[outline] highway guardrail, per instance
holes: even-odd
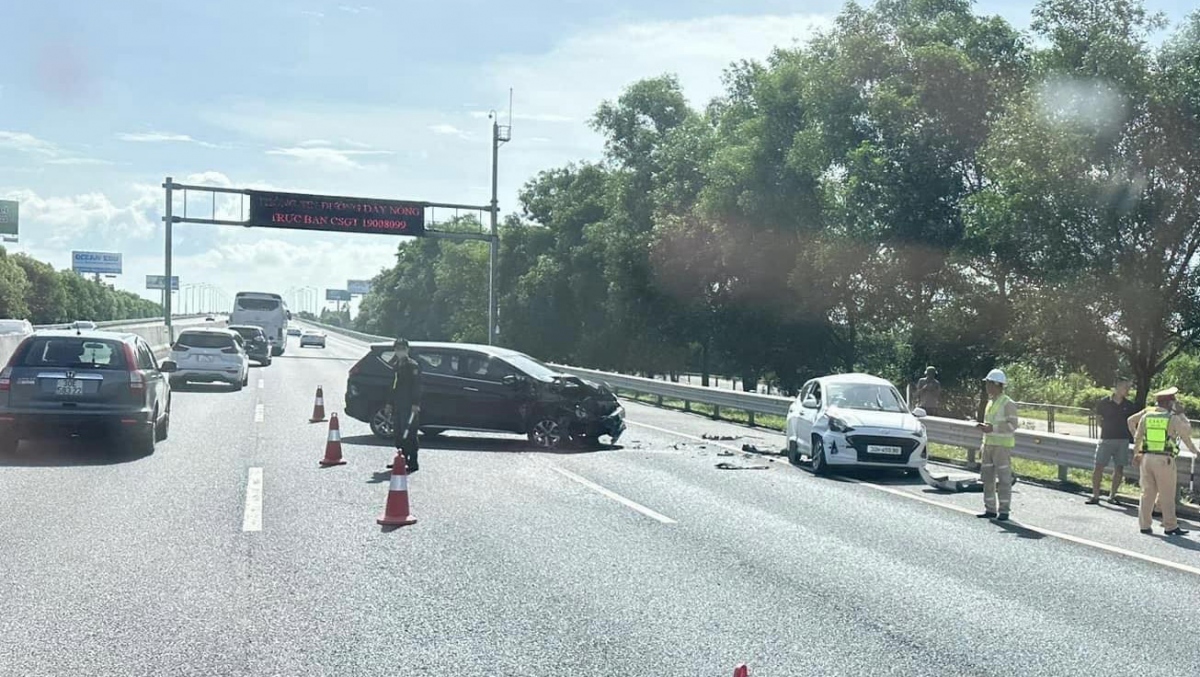
[[[618,393],[631,393],[653,396],[661,407],[663,400],[683,401],[685,411],[695,402],[713,407],[713,418],[720,418],[721,409],[744,411],[753,426],[756,414],[786,417],[793,398],[686,384],[556,364],[552,368],[587,379],[606,383]],[[1096,440],[1063,434],[1018,430],[1013,456],[1057,466],[1060,480],[1066,481],[1068,468],[1093,470]],[[981,446],[982,435],[971,421],[934,417],[923,417],[930,442],[962,448],[968,451],[968,463],[972,463]],[[1196,458],[1188,454],[1180,458],[1178,464],[1180,487],[1196,492]],[[390,337],[374,335],[312,321],[303,321],[329,331],[367,342],[392,341]],[[1125,468],[1125,477],[1138,477],[1137,467]]]

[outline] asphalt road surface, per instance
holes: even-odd
[[[385,503],[391,449],[371,439],[367,425],[341,417],[346,466],[319,468],[328,427],[309,423],[316,386],[323,385],[328,411],[340,413],[346,370],[363,352],[362,344],[331,334],[328,350],[291,348],[270,367],[253,369],[250,387],[238,393],[203,386],[175,394],[171,436],[152,457],[132,458],[93,443],[23,444],[16,455],[0,459],[0,675],[447,675],[728,675],[743,661],[754,675],[1196,675],[1200,660],[1195,610],[1200,608],[1200,540],[1141,536],[1126,509],[1082,505],[1082,496],[1018,484],[1012,525],[973,519],[980,494],[942,496],[904,479],[875,475],[822,480],[780,458],[728,451],[744,444],[777,449],[777,435],[629,403],[630,429],[617,448],[585,453],[535,453],[519,437],[454,434],[427,442],[409,489],[417,525],[386,531],[374,523]],[[717,470],[718,462],[766,469]],[[699,439],[705,434],[741,437],[719,442]]]

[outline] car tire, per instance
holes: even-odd
[[[249,375],[248,370],[242,381],[242,386],[244,387],[248,386],[249,382]]]
[[[169,435],[170,421],[170,412],[168,407],[168,410],[161,421],[155,426],[155,434],[157,441],[163,441],[167,439]]]
[[[561,420],[550,416],[543,416],[537,418],[527,434],[528,442],[539,449],[555,449],[561,446],[564,440],[570,438],[567,428]]]
[[[271,357],[267,357],[261,364],[263,366],[271,366],[272,362],[272,358]]]
[[[793,465],[800,465],[800,458],[798,444],[795,439],[789,438],[787,444],[787,455],[789,462]]]
[[[385,404],[376,409],[369,423],[372,434],[381,439],[386,440],[394,440],[394,431],[392,426],[390,406]]]
[[[244,386],[243,382],[239,381],[237,382],[231,383],[232,389],[233,392],[237,392],[242,390]]]
[[[156,408],[152,415],[152,423],[142,426],[140,430],[136,430],[132,434],[131,444],[133,453],[140,457],[154,455],[158,439],[157,426],[158,413]]]
[[[813,447],[812,464],[812,470],[815,475],[821,476],[825,476],[829,474],[829,467],[826,456],[823,440],[818,436],[814,436],[812,442]]]

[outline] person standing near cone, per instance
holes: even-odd
[[[418,363],[409,356],[409,342],[403,338],[398,338],[394,343],[394,357],[391,363],[394,375],[391,391],[392,421],[396,448],[403,453],[406,460],[406,470],[410,473],[418,470],[418,441],[417,432],[422,392],[421,371]]]
[[[1179,450],[1176,440],[1182,440],[1193,453],[1199,453],[1191,437],[1190,423],[1177,407],[1176,395],[1179,389],[1172,387],[1155,393],[1156,405],[1129,417],[1130,428],[1136,426],[1134,443],[1135,455],[1133,461],[1139,467],[1142,492],[1138,515],[1141,534],[1152,534],[1152,517],[1156,500],[1161,510],[1164,533],[1169,536],[1181,536],[1189,532],[1179,527],[1176,514],[1177,488],[1177,466],[1175,460]]]
[[[1004,391],[1007,380],[1004,372],[998,369],[992,369],[983,381],[989,399],[985,412],[984,422],[975,424],[983,433],[983,443],[980,474],[984,487],[985,512],[977,516],[981,518],[993,518],[999,521],[1008,521],[1011,505],[1012,477],[1011,458],[1015,443],[1015,432],[1019,425],[1018,406]]]

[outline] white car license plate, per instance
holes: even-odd
[[[59,379],[56,385],[56,395],[78,396],[83,394],[83,382],[75,379]]]
[[[214,362],[214,356],[210,355],[198,355],[199,362],[204,363],[210,363]]]
[[[892,455],[901,455],[902,451],[901,447],[896,446],[876,445],[867,445],[867,451],[869,454]]]

